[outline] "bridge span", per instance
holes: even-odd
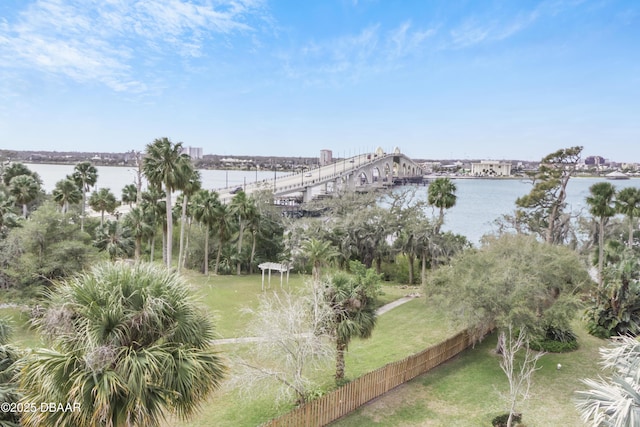
[[[374,153],[367,153],[338,161],[312,169],[245,184],[241,188],[249,195],[258,190],[271,190],[276,199],[300,196],[305,202],[320,194],[330,194],[341,191],[356,190],[371,187],[393,186],[394,181],[410,180],[422,177],[424,173],[421,167],[397,148],[391,153],[386,153],[379,147]],[[216,189],[222,201],[229,201],[238,187],[230,188]]]

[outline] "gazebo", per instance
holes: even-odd
[[[276,263],[270,262],[265,262],[267,263],[262,263],[258,265],[262,272],[262,291],[264,291],[265,271],[268,270],[268,285],[270,288],[271,272],[273,270],[280,272],[280,283],[282,289],[283,279],[283,273],[286,272],[287,276],[287,285],[289,280],[289,270],[292,268],[287,264]]]

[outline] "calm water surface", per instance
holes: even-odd
[[[477,243],[483,235],[496,229],[492,222],[504,214],[512,213],[515,207],[515,200],[529,192],[532,184],[524,180],[476,179],[459,179],[454,181],[457,187],[457,203],[453,208],[447,211],[443,228],[468,237],[470,241]],[[217,189],[228,187],[234,188],[256,180],[273,179],[274,175],[271,171],[242,171],[200,170],[204,188]],[[99,166],[97,188],[109,187],[119,199],[123,186],[134,183],[136,174],[134,168]],[[587,212],[585,199],[589,193],[589,187],[595,183],[604,180],[595,178],[571,178],[568,187],[567,203],[573,213]],[[46,192],[51,192],[57,182],[73,172],[73,165],[28,164],[29,168],[37,172],[43,180]],[[631,180],[609,181],[618,189],[631,186],[640,187],[640,179],[636,178]],[[418,192],[426,199],[427,187],[418,187]],[[278,173],[278,177],[287,173]]]

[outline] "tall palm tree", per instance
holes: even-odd
[[[88,272],[61,283],[51,295],[49,308],[40,319],[38,326],[43,335],[52,341],[52,349],[35,351],[25,360],[21,378],[25,402],[75,402],[79,409],[74,411],[38,411],[23,415],[24,426],[105,426],[122,427],[162,425],[166,416],[174,414],[186,421],[220,384],[225,371],[221,357],[210,347],[214,332],[210,317],[196,305],[187,285],[178,275],[149,263],[130,264],[117,262],[98,265]]]
[[[201,187],[201,181],[200,174],[193,166],[191,162],[185,162],[180,166],[184,169],[180,172],[184,177],[184,183],[181,188],[183,197],[182,204],[179,248],[178,265],[178,270],[180,271],[184,264],[185,238],[185,226],[187,222],[187,209],[190,196],[191,198]]]
[[[100,226],[104,225],[104,216],[105,212],[113,213],[118,205],[117,201],[114,194],[107,188],[102,188],[97,191],[94,191],[91,195],[89,199],[89,204],[93,210],[101,213],[101,219]]]
[[[344,379],[345,369],[344,357],[352,338],[370,338],[376,323],[375,302],[375,296],[376,290],[360,277],[350,277],[344,274],[338,274],[331,279],[326,290],[325,297],[333,313],[333,331],[336,341],[336,382],[340,383]]]
[[[67,213],[69,209],[70,204],[76,204],[82,200],[82,194],[75,182],[69,177],[66,178],[57,182],[52,193],[54,201],[60,205],[63,213]]]
[[[24,218],[26,218],[28,213],[27,205],[38,197],[42,188],[33,176],[29,175],[18,175],[11,179],[9,183],[9,191],[10,193],[18,204],[22,205],[22,213]]]
[[[252,201],[247,196],[245,192],[241,190],[235,194],[230,204],[230,210],[237,220],[238,226],[237,255],[237,260],[236,264],[238,276],[241,272],[242,250],[243,236],[247,221],[253,211],[252,206]]]
[[[90,162],[86,161],[85,162],[81,162],[75,165],[73,174],[72,175],[74,181],[82,193],[81,220],[81,230],[84,231],[84,222],[86,206],[86,193],[96,184],[98,176],[97,169]]]
[[[131,207],[133,203],[136,203],[138,197],[137,192],[137,188],[135,184],[127,184],[122,190],[122,202],[127,204]]]
[[[613,204],[615,193],[615,188],[610,182],[601,182],[592,185],[589,189],[590,193],[586,200],[590,208],[590,213],[598,218],[599,230],[599,248],[598,265],[599,287],[602,288],[603,284],[604,246],[604,229],[606,221],[611,217],[615,215],[615,211]]]
[[[441,227],[444,222],[444,210],[452,207],[455,205],[457,198],[456,193],[456,185],[448,178],[437,178],[428,186],[428,203],[433,206],[439,208],[439,216],[435,228],[436,235],[439,232]]]
[[[627,216],[629,224],[628,247],[632,249],[633,243],[634,225],[634,221],[640,214],[640,189],[635,187],[628,187],[619,191],[616,195],[615,207],[617,212]]]
[[[216,224],[217,216],[221,204],[217,192],[203,189],[198,191],[194,197],[194,203],[193,212],[194,218],[204,226],[205,230],[204,234],[205,238],[204,252],[203,271],[204,275],[208,275],[209,261],[209,237],[212,227]]]
[[[217,231],[218,248],[216,256],[216,261],[214,267],[214,275],[217,275],[219,270],[222,252],[226,244],[228,243],[232,236],[234,226],[229,212],[230,210],[227,205],[219,204],[215,210],[214,227]]]
[[[145,220],[151,228],[150,234],[148,235],[149,239],[150,253],[150,262],[153,262],[155,249],[155,240],[157,233],[157,229],[160,222],[160,217],[166,212],[166,206],[164,201],[159,201],[166,199],[166,193],[158,186],[152,184],[147,191],[143,192],[141,196],[142,200],[141,205],[144,214]]]
[[[152,225],[148,222],[143,209],[141,206],[136,206],[127,213],[123,219],[124,225],[130,230],[134,240],[134,256],[136,261],[139,261],[141,257],[142,239],[150,235],[153,231]]]
[[[143,160],[143,171],[149,182],[156,185],[161,185],[166,193],[166,222],[167,226],[166,237],[166,263],[167,267],[171,267],[172,257],[173,225],[172,210],[172,192],[177,189],[180,189],[184,183],[185,176],[180,173],[182,163],[191,161],[188,155],[182,153],[182,142],[174,143],[164,136],[163,138],[154,139],[154,142],[147,145],[145,156]]]
[[[32,176],[41,187],[42,185],[42,181],[37,173],[31,170],[25,165],[22,163],[16,162],[18,163],[12,163],[8,166],[3,169],[2,174],[2,179],[4,184],[8,187],[10,182],[13,178],[21,175],[25,175]]]

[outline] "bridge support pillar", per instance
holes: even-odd
[[[303,202],[310,202],[312,199],[312,188],[310,185],[303,190]]]

